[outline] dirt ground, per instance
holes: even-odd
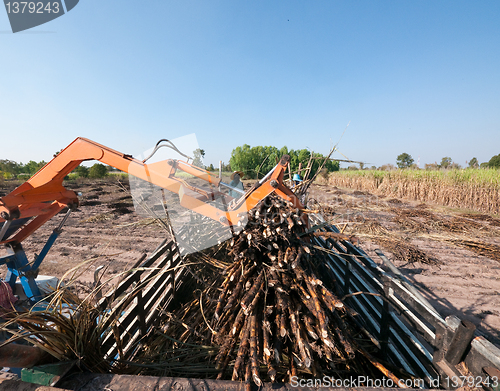
[[[443,316],[454,314],[477,325],[478,331],[491,341],[500,346],[500,254],[495,246],[489,253],[484,245],[500,245],[500,220],[488,216],[473,214],[467,211],[446,209],[437,205],[424,205],[405,200],[387,199],[366,193],[322,185],[313,185],[310,192],[310,204],[321,208],[327,218],[360,238],[362,247],[379,265],[383,264],[373,250],[380,248],[396,265],[422,292]],[[94,280],[94,271],[99,266],[105,266],[103,279],[112,278],[129,269],[143,254],[152,252],[160,242],[169,236],[167,230],[152,219],[135,214],[133,203],[127,183],[113,179],[101,180],[72,182],[65,184],[68,188],[81,193],[80,206],[71,216],[59,237],[40,268],[40,274],[54,276],[68,280],[73,279],[81,294],[89,290]],[[50,234],[63,218],[63,214],[59,214],[23,243],[29,259],[33,259],[35,252],[39,252]],[[425,254],[411,253],[406,257],[392,253],[394,247],[389,244],[395,240],[397,244],[403,242]],[[463,247],[466,240],[482,243],[483,256],[478,254],[477,245]],[[14,188],[7,183],[0,188],[0,197]],[[3,265],[0,270],[0,276],[4,277],[6,269]],[[424,262],[426,255],[430,263]],[[6,250],[0,249],[0,256]]]
[[[314,185],[310,193],[310,204],[322,209],[326,218],[342,228],[346,225],[345,233],[357,235],[360,240],[360,247],[383,269],[387,270],[374,250],[379,249],[399,268],[401,272],[415,284],[442,316],[455,315],[462,319],[471,320],[477,327],[478,331],[495,344],[500,345],[500,219],[470,211],[446,208],[438,205],[425,204],[404,200],[383,198],[364,192],[336,188],[328,185]],[[406,246],[417,251],[408,253],[400,250]]]

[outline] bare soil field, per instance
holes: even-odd
[[[310,204],[320,208],[327,219],[345,229],[345,233],[354,234],[361,239],[360,246],[383,268],[383,264],[373,250],[380,248],[422,292],[443,316],[454,314],[477,325],[478,331],[491,341],[500,346],[500,246],[500,220],[491,216],[471,213],[467,211],[445,208],[437,205],[421,204],[404,200],[383,198],[357,190],[342,189],[320,184],[311,186]],[[153,219],[141,217],[135,213],[133,203],[127,183],[111,179],[71,182],[65,184],[70,189],[82,193],[79,209],[72,213],[62,233],[42,264],[40,274],[56,276],[67,281],[73,280],[81,293],[90,291],[94,278],[94,272],[98,266],[104,266],[103,280],[116,276],[132,267],[143,254],[152,252],[160,242],[169,236],[168,231]],[[59,214],[23,243],[30,260],[40,251],[47,238],[64,216]],[[0,196],[7,194],[15,187],[7,182],[0,187]],[[2,266],[0,276],[5,276],[6,267]],[[0,256],[6,250],[0,249]]]
[[[500,345],[500,219],[491,216],[462,210],[392,198],[383,198],[363,191],[339,188],[329,185],[314,185],[310,193],[311,204],[321,209],[326,219],[334,223],[347,234],[355,234],[360,240],[360,246],[378,265],[387,270],[375,252],[379,248],[421,291],[442,316],[454,315],[472,321],[477,327],[478,331],[495,344]]]

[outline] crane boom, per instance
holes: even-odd
[[[283,177],[290,160],[289,155],[284,155],[274,169],[262,180],[258,182],[237,200],[220,191],[219,186],[224,185],[219,178],[205,170],[178,159],[169,159],[152,163],[136,159],[130,155],[124,154],[85,138],[77,138],[27,181],[0,199],[0,244],[4,244],[8,247],[9,255],[0,259],[0,264],[5,263],[9,266],[8,280],[12,285],[16,280],[15,276],[22,277],[35,272],[50,247],[60,233],[62,225],[55,229],[42,251],[33,264],[29,264],[20,243],[65,208],[69,208],[68,214],[80,204],[76,193],[63,187],[63,179],[84,161],[96,160],[174,193],[179,196],[180,205],[197,213],[210,218],[225,226],[233,227],[238,224],[250,209],[254,208],[259,202],[273,192],[298,208],[304,208],[295,194],[283,184]],[[212,185],[209,189],[189,184],[183,179],[175,175],[178,170],[185,172]],[[221,208],[209,202],[219,198],[223,199]],[[37,290],[32,278],[28,276],[34,297]]]

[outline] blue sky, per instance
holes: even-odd
[[[409,152],[422,166],[448,156],[462,165],[475,155],[481,163],[500,153],[500,1],[318,1],[268,0],[264,1],[114,0],[82,0],[72,11],[56,20],[22,33],[11,34],[6,12],[0,9],[0,134],[3,140],[0,158],[20,161],[47,159],[80,135],[134,156],[150,148],[159,138],[176,138],[193,132],[206,153],[205,164],[228,161],[232,149],[243,144],[284,146],[326,153],[332,143],[336,143],[347,124],[351,123],[338,147],[342,154],[370,165],[394,164],[398,153]]]

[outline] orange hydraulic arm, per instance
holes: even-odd
[[[190,185],[174,175],[178,168],[217,187],[221,184],[221,180],[202,169],[180,160],[171,159],[149,164],[84,138],[77,138],[25,183],[0,199],[0,244],[9,243],[20,243],[64,208],[78,207],[78,198],[75,192],[66,189],[62,183],[64,178],[84,161],[95,160],[102,162],[141,179],[178,194],[182,206],[229,226],[237,224],[240,219],[262,199],[274,192],[298,208],[303,207],[295,195],[283,183],[283,176],[289,162],[289,157],[285,155],[275,169],[226,210],[222,210],[206,202],[219,197],[231,198],[217,191],[208,190]],[[9,228],[9,223],[24,222],[15,230]]]

